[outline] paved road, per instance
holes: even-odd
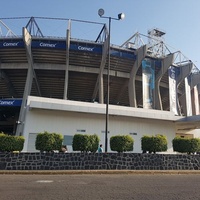
[[[178,200],[176,199],[185,200],[200,200],[200,175],[182,174],[181,175],[175,174],[156,174],[152,175],[144,174],[111,174],[113,175],[106,174],[98,175],[94,174],[88,175],[89,174],[75,175],[10,175],[0,174],[0,200],[73,200],[127,200],[131,199],[138,200]]]

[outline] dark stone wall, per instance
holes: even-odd
[[[113,169],[122,170],[200,170],[200,155],[187,155],[181,154],[177,155],[165,154],[147,154],[125,153],[99,153],[92,154],[94,153],[0,153],[0,170],[115,170]]]

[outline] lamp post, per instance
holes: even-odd
[[[110,43],[111,27],[111,22],[112,18],[114,20],[121,20],[125,18],[125,14],[123,13],[118,14],[118,18],[114,18],[105,16],[103,16],[104,14],[104,10],[99,8],[98,13],[101,18],[105,18],[109,19],[109,23],[108,36],[108,60],[107,77],[107,94],[106,111],[106,116],[105,133],[105,152],[107,152],[108,140],[108,128],[109,114],[108,110],[109,104],[109,95],[110,85],[109,87],[110,83]]]

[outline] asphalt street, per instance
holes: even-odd
[[[40,174],[0,174],[0,199],[3,200],[73,200],[97,200],[101,199],[108,200],[127,200],[131,199],[140,200],[191,200],[189,199],[200,200],[200,174],[53,174],[55,175],[47,174],[46,175]]]

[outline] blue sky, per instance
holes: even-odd
[[[126,16],[123,21],[112,21],[111,34],[111,43],[118,45],[120,45],[133,35],[137,31],[146,35],[148,30],[154,28],[158,28],[166,32],[165,38],[165,42],[169,45],[175,48],[174,51],[179,50],[187,57],[192,60],[197,67],[200,68],[200,17],[200,0],[118,0],[17,0],[11,0],[7,1],[1,1],[1,7],[0,18],[19,17],[42,17],[59,18],[76,19],[104,23],[108,23],[107,19],[100,18],[98,14],[98,8],[103,8],[105,11],[105,16],[117,17],[118,13],[124,12]],[[65,21],[50,20],[44,21],[38,21],[38,23],[45,35],[52,34],[52,36],[64,36],[67,25]],[[72,37],[78,37],[91,40],[95,39],[100,30],[100,26],[92,25],[87,25],[85,28],[81,23],[76,25],[72,25],[73,32]],[[2,20],[17,34],[21,34],[22,26],[26,26],[28,19],[23,20]]]

